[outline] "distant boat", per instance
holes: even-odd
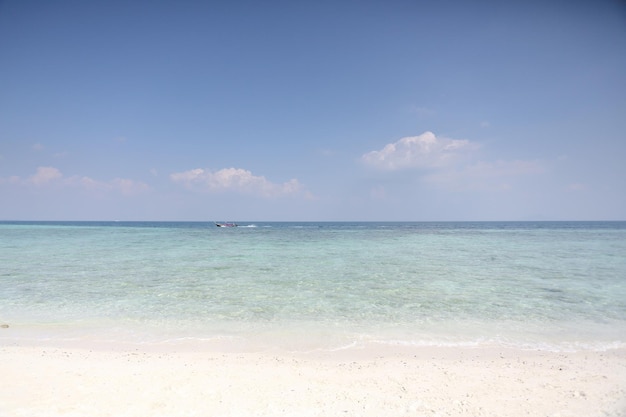
[[[239,226],[235,223],[229,222],[221,223],[215,222],[215,225],[218,227],[236,227]]]

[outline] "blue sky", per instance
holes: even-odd
[[[619,1],[339,1],[70,1],[0,0],[0,219],[11,220],[495,220],[585,220],[626,219],[626,5]]]

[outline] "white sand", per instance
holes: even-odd
[[[329,353],[222,353],[214,351],[156,351],[104,351],[79,348],[0,346],[0,416],[336,416],[559,416],[563,417],[626,416],[626,351],[560,353],[523,351],[501,348],[430,348],[358,350]]]

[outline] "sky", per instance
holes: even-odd
[[[626,220],[626,3],[618,0],[570,1],[444,0],[194,1],[0,0],[0,220],[314,221]]]

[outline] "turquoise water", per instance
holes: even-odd
[[[0,323],[9,324],[9,329],[0,329],[0,342],[9,343],[47,340],[140,343],[179,343],[185,340],[301,350],[346,348],[370,345],[466,345],[501,344],[532,348],[567,349],[626,347],[626,222],[348,223],[239,223],[246,227],[218,228],[211,223],[98,222],[0,222]]]

